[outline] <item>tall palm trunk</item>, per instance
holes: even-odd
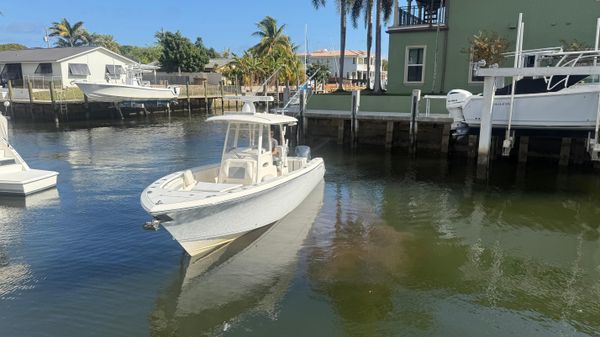
[[[383,93],[381,83],[381,28],[382,0],[376,0],[376,21],[375,54],[376,52],[375,59],[375,73],[374,90],[373,88],[375,94],[379,94]]]
[[[370,83],[371,77],[371,49],[373,36],[372,35],[373,26],[372,21],[372,8],[373,0],[366,0],[368,1],[366,17],[368,27],[367,28],[367,77],[366,79],[367,89],[371,89]]]
[[[347,0],[340,0],[340,17],[341,21],[340,22],[340,63],[338,81],[338,86],[337,91],[343,91],[343,77],[345,53],[346,35],[346,5]]]

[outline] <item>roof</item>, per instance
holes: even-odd
[[[318,50],[310,52],[308,52],[308,56],[311,57],[339,57],[340,55],[340,51],[338,50],[333,50],[321,49],[323,50]],[[345,50],[345,56],[349,57],[354,56],[365,56],[366,58],[367,53],[366,51],[358,50]],[[305,53],[300,53],[299,56],[303,56],[307,54]]]
[[[297,119],[293,117],[284,115],[276,114],[265,113],[243,114],[237,113],[235,114],[229,114],[218,116],[211,117],[206,120],[209,121],[216,121],[244,123],[259,124],[271,125],[292,124],[297,124]]]
[[[91,46],[87,46],[85,47],[46,48],[35,48],[19,50],[4,51],[0,52],[0,63],[16,63],[39,62],[58,62],[97,50],[102,50],[132,63],[138,63],[103,47]]]
[[[206,63],[205,68],[219,68],[223,66],[228,64],[228,63],[232,62],[232,59],[228,58],[211,58],[207,64]]]

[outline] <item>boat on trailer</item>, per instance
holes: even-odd
[[[285,138],[287,127],[297,124],[296,118],[279,114],[255,112],[254,102],[273,99],[265,96],[240,96],[244,103],[243,112],[211,117],[206,120],[212,123],[220,122],[226,123],[227,129],[220,163],[176,172],[159,179],[146,188],[141,195],[141,206],[155,219],[154,224],[163,226],[191,256],[204,254],[250,231],[278,221],[298,206],[323,178],[325,170],[323,158],[310,158],[310,149],[305,146],[296,146],[296,156],[288,155],[288,144]],[[271,130],[278,136],[275,143],[271,137]]]
[[[48,189],[56,186],[57,180],[58,172],[45,170],[31,169],[15,149],[9,142],[8,137],[8,125],[6,117],[0,113],[0,194],[9,195],[17,195],[24,196]],[[7,92],[2,92],[3,99]],[[9,106],[6,101],[5,107]]]

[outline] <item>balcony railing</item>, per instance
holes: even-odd
[[[437,6],[428,4],[420,5],[421,3],[417,1],[417,5],[400,7],[398,9],[398,23],[397,27],[401,27],[422,26],[427,25],[429,26],[446,25],[446,6]],[[431,4],[433,4],[432,0]]]

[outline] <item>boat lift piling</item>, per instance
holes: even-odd
[[[360,109],[360,90],[352,91],[352,95],[351,118],[351,147],[354,148],[358,145],[358,131],[359,127],[358,122],[357,115]]]
[[[421,90],[417,89],[413,89],[411,97],[411,113],[409,127],[409,151],[412,155],[416,154],[418,126],[417,118],[418,116],[418,110],[419,104],[421,97]]]

